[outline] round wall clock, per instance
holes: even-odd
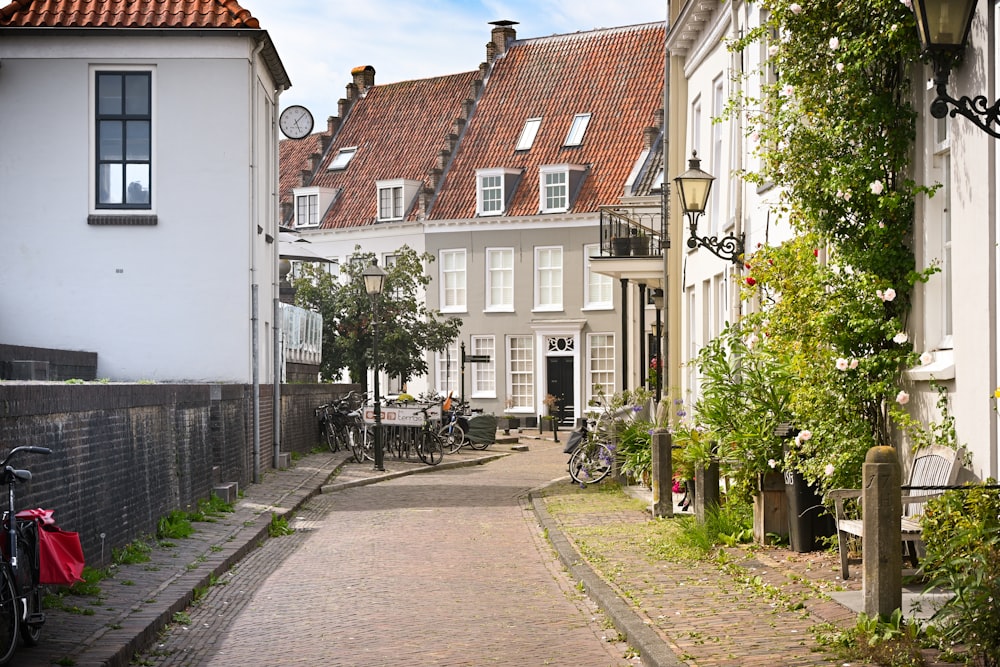
[[[314,124],[312,115],[308,109],[300,105],[291,105],[283,110],[279,118],[279,126],[282,132],[290,139],[301,139],[309,135],[312,131]]]

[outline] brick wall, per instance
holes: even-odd
[[[52,456],[23,454],[12,462],[15,467],[32,469],[33,481],[18,486],[19,507],[51,507],[60,526],[80,533],[88,565],[103,566],[110,562],[112,550],[155,531],[158,519],[175,509],[192,509],[199,499],[207,498],[217,480],[250,484],[253,476],[253,414],[252,387],[244,385],[178,385],[4,383],[0,385],[0,453],[18,445],[39,445],[53,449]],[[282,451],[307,453],[319,442],[314,408],[334,394],[345,393],[351,388],[332,385],[283,385],[282,390],[282,414],[287,423],[282,434]],[[273,386],[263,385],[261,390],[260,472],[271,468],[273,447],[272,420]]]

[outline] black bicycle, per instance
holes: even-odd
[[[30,481],[32,476],[30,470],[13,468],[9,462],[19,453],[52,454],[50,449],[37,446],[20,446],[12,449],[0,464],[0,479],[8,488],[8,503],[3,515],[4,536],[2,542],[2,562],[0,566],[0,665],[8,665],[17,647],[19,635],[27,646],[33,646],[38,643],[45,618],[42,608],[43,591],[39,581],[39,549],[38,524],[34,518],[18,518],[15,503],[15,484]]]
[[[326,443],[332,452],[336,452],[342,449],[349,449],[356,455],[358,451],[363,451],[361,444],[365,435],[365,427],[361,413],[364,397],[356,395],[353,390],[345,396],[318,407],[316,413],[320,420],[320,426]]]

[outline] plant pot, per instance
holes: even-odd
[[[634,236],[629,239],[630,251],[632,256],[650,256],[651,238],[644,236]]]
[[[612,254],[615,256],[628,256],[631,251],[630,239],[626,237],[624,238],[612,238],[611,241]]]

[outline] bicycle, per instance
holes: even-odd
[[[35,454],[52,454],[49,448],[34,446],[20,446],[12,449],[0,464],[0,481],[8,487],[8,505],[3,514],[4,536],[2,540],[3,554],[0,570],[0,665],[8,665],[17,647],[19,635],[26,646],[38,645],[45,618],[42,608],[43,591],[39,581],[39,529],[36,519],[28,516],[20,517],[16,511],[14,486],[18,483],[30,481],[32,476],[29,470],[12,468],[9,464],[14,455],[24,452]]]
[[[599,422],[585,420],[579,429],[572,431],[563,452],[571,455],[568,464],[569,475],[574,482],[581,484],[593,484],[601,481],[609,474],[614,464],[614,450],[601,436],[606,433],[599,427]]]
[[[442,461],[444,452],[443,441],[438,429],[434,429],[434,423],[429,415],[429,410],[433,407],[428,405],[419,410],[423,417],[423,422],[416,441],[416,449],[418,457],[426,464],[431,465],[436,465]]]
[[[460,411],[464,413],[465,404],[459,404],[455,409],[449,410],[444,410],[443,415],[444,422],[438,432],[442,440],[445,451],[450,454],[458,452],[467,441],[466,436],[468,428],[468,421],[460,413]]]
[[[350,450],[358,462],[362,462],[364,455],[364,439],[369,435],[366,430],[360,410],[364,400],[364,396],[357,396],[353,390],[345,396],[332,402],[319,406],[316,411],[320,419],[320,424],[326,443],[332,452],[336,452],[341,449]]]

